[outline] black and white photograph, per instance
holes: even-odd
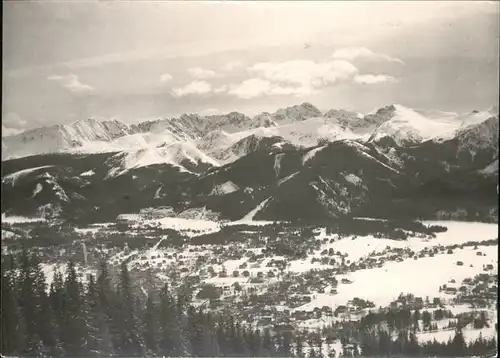
[[[256,1],[68,0],[5,0],[2,4],[1,295],[1,357],[270,357],[311,358],[498,357],[498,330],[499,71],[500,1]]]

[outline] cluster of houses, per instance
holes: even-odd
[[[459,288],[455,292],[454,302],[458,303],[467,304],[477,308],[485,308],[496,303],[498,299],[498,274],[488,273],[482,273],[472,278],[465,278]],[[485,265],[488,271],[492,269],[493,265]]]

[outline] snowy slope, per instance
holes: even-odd
[[[13,185],[14,186],[17,179],[30,174],[39,170],[49,168],[54,166],[52,165],[47,165],[43,166],[25,169],[7,175],[2,178],[2,183],[4,184],[8,183]]]
[[[195,171],[200,166],[207,167],[219,166],[218,162],[204,154],[192,144],[187,142],[178,142],[171,144],[165,144],[154,147],[149,147],[138,150],[118,153],[108,160],[109,172],[107,177],[114,177],[122,175],[133,169],[159,164],[168,164],[178,168],[182,171]]]
[[[308,119],[322,116],[322,113],[315,107],[311,104],[306,102],[299,105],[297,105],[279,109],[270,116],[276,123],[285,121],[289,122],[300,121]]]
[[[3,137],[4,149],[2,153],[2,160],[44,153],[53,153],[66,151],[72,148],[81,147],[89,143],[97,141],[110,141],[116,138],[125,136],[130,133],[128,126],[118,121],[100,121],[93,119],[86,119],[66,125],[58,125],[30,130],[14,136]]]
[[[491,116],[484,121],[464,126],[458,129],[455,135],[460,144],[459,151],[468,151],[473,157],[481,150],[491,149],[496,151],[498,154],[498,143],[499,139],[498,135],[499,125],[499,118]]]
[[[220,158],[224,163],[232,161],[240,157],[238,153],[229,155],[223,153],[240,140],[251,135],[262,137],[273,137],[278,136],[295,145],[307,147],[314,146],[320,141],[332,141],[342,139],[356,139],[378,143],[388,138],[398,146],[411,145],[435,138],[442,140],[448,139],[458,134],[460,130],[484,123],[494,116],[498,117],[498,110],[494,107],[484,111],[474,111],[464,114],[434,110],[415,110],[399,105],[386,106],[366,115],[341,109],[332,109],[323,114],[315,107],[307,102],[302,104],[279,109],[273,113],[263,112],[251,118],[239,112],[232,112],[223,115],[205,116],[194,114],[184,114],[177,118],[163,119],[144,122],[129,126],[118,121],[100,121],[93,119],[82,120],[68,125],[59,125],[34,129],[17,135],[2,138],[2,160],[17,158],[38,154],[63,152],[94,153],[130,151],[153,147],[166,143],[172,144],[179,142],[193,143],[208,156]]]
[[[419,143],[432,138],[450,138],[460,126],[460,122],[453,117],[447,116],[431,119],[412,109],[399,105],[393,105],[389,114],[391,118],[379,126],[370,137],[369,141],[374,142],[378,142],[385,138],[390,138],[399,146],[405,146]]]

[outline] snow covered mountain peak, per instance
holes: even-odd
[[[109,141],[129,134],[130,130],[128,126],[118,121],[99,121],[92,118],[88,118],[65,125],[57,125],[33,129],[16,135],[3,138],[4,146],[2,154],[2,160],[38,154],[61,152],[72,148],[84,146],[87,143],[98,141]]]
[[[412,109],[400,104],[392,104],[378,109],[366,115],[343,109],[332,109],[323,114],[312,104],[305,102],[301,104],[279,109],[273,113],[263,112],[253,117],[235,111],[224,114],[205,116],[197,114],[183,114],[179,117],[143,122],[129,126],[117,120],[100,120],[93,118],[86,118],[70,124],[38,128],[13,136],[2,138],[2,160],[10,159],[48,153],[77,152],[85,153],[135,151],[142,149],[155,150],[179,143],[187,143],[214,160],[222,163],[226,163],[261,147],[263,138],[280,137],[298,147],[310,147],[319,143],[344,139],[353,139],[381,144],[386,140],[389,146],[403,146],[416,144],[431,139],[442,140],[458,136],[458,130],[486,122],[490,118],[497,116],[498,107],[494,106],[486,110],[460,115],[456,113],[433,110]]]
[[[278,125],[277,124],[273,119],[271,114],[267,112],[263,112],[253,117],[252,120],[251,128],[257,128],[262,127],[266,128],[273,127],[277,127]]]
[[[435,137],[447,137],[452,135],[457,126],[450,122],[433,120],[414,110],[401,105],[392,105],[380,109],[372,116],[380,118],[382,123],[372,134],[369,141],[381,143],[383,141],[387,140],[398,146],[403,146],[416,144]]]
[[[287,120],[296,121],[300,121],[316,117],[321,117],[322,115],[321,111],[310,103],[305,102],[301,104],[279,109],[272,115],[273,119],[279,121]]]
[[[206,155],[190,142],[177,142],[175,143],[164,143],[158,146],[154,147],[153,146],[137,150],[120,152],[109,159],[106,164],[109,168],[108,178],[116,177],[125,174],[131,170],[154,165],[169,165],[185,172],[194,172],[203,171],[210,167],[219,166],[219,163]]]
[[[491,114],[495,116],[498,116],[499,112],[498,107],[498,105],[494,105],[490,107],[487,111]]]

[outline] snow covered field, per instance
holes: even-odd
[[[402,262],[388,262],[383,267],[357,271],[344,276],[354,282],[347,285],[341,285],[338,289],[338,295],[331,297],[335,303],[345,303],[354,297],[358,297],[372,301],[378,306],[386,306],[401,293],[412,293],[416,296],[424,297],[448,297],[444,292],[439,292],[439,286],[446,284],[453,278],[459,283],[467,277],[473,277],[482,272],[482,265],[489,263],[494,264],[494,270],[497,270],[497,246],[481,247],[481,251],[487,254],[487,257],[478,256],[472,248],[459,249],[452,255],[444,254],[412,260],[406,260]],[[458,260],[464,261],[464,266],[456,266]],[[473,267],[468,266],[473,263]]]
[[[46,278],[47,287],[46,285],[47,292],[50,288],[50,286],[54,279],[54,275],[58,272],[62,274],[64,279],[66,276],[67,268],[67,264],[41,264],[42,270]],[[78,275],[81,275],[81,279],[84,284],[88,282],[87,274],[91,274],[95,276],[97,275],[97,269],[85,268],[77,264],[75,267]]]
[[[447,330],[442,330],[435,332],[423,332],[417,333],[417,339],[421,342],[432,341],[435,339],[439,342],[445,343],[454,337],[455,333],[455,329],[451,329]],[[492,338],[497,336],[497,334],[494,327],[491,327],[479,329],[475,329],[470,327],[463,328],[464,337],[467,342],[471,342],[477,340],[481,334],[484,339],[488,338]]]
[[[38,222],[42,222],[46,221],[46,219],[38,217],[32,217],[12,216],[7,216],[6,214],[2,213],[1,219],[2,223],[13,224],[27,223]]]
[[[459,245],[469,241],[481,241],[493,239],[498,237],[498,225],[494,224],[467,222],[447,221],[424,221],[424,225],[436,225],[445,226],[449,229],[445,232],[435,234],[437,238],[428,239],[424,239],[416,237],[410,237],[405,241],[399,241],[387,239],[381,239],[371,236],[360,236],[353,240],[353,236],[348,236],[340,240],[322,246],[322,250],[332,248],[336,251],[348,254],[348,258],[352,261],[368,255],[372,251],[378,252],[382,251],[388,246],[394,248],[410,248],[416,252],[425,248],[441,245],[444,246],[456,244]],[[326,235],[323,229],[318,236],[319,239],[336,237]]]
[[[439,286],[446,284],[450,286],[458,286],[466,277],[473,277],[483,271],[483,265],[492,264],[494,272],[498,267],[498,246],[479,246],[477,251],[472,247],[458,248],[451,254],[438,254],[432,257],[424,257],[417,260],[407,259],[401,262],[386,262],[382,268],[377,267],[348,273],[337,277],[339,281],[343,278],[347,278],[353,283],[349,284],[338,284],[338,295],[322,294],[317,294],[315,299],[298,309],[307,311],[325,305],[330,307],[345,304],[354,297],[370,300],[374,302],[376,306],[386,306],[401,293],[412,293],[416,296],[450,298],[443,292],[439,292]],[[474,240],[482,241],[497,238],[497,224],[432,221],[424,224],[443,225],[449,228],[447,232],[437,234],[435,239],[410,238],[406,241],[398,241],[386,239],[377,239],[372,236],[359,237],[354,240],[350,237],[346,237],[340,240],[322,245],[321,250],[331,248],[344,254],[353,262],[367,256],[372,252],[381,252],[387,247],[410,248],[415,251],[434,246],[459,244]],[[289,270],[295,272],[303,272],[315,269],[323,269],[328,267],[317,262],[313,264],[308,260],[292,261]],[[323,230],[317,238],[327,238]],[[451,279],[457,281],[456,285],[448,284]],[[457,267],[457,261],[462,261],[465,265]],[[477,256],[478,251],[482,252],[484,256]]]

